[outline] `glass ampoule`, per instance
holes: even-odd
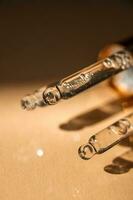
[[[90,138],[87,144],[83,145],[79,148],[78,152],[81,158],[87,160],[94,156],[95,154],[99,154],[103,153],[120,142],[120,141],[129,136],[132,134],[133,134],[133,114],[131,114],[126,117],[118,121],[106,128],[94,135],[90,137]]]

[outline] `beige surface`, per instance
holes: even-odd
[[[41,83],[34,84],[36,81],[46,82],[46,80],[59,79],[76,71],[90,64],[95,60],[99,50],[107,44],[132,35],[132,29],[133,9],[131,5],[123,1],[123,4],[112,3],[101,4],[97,3],[91,4],[83,1],[60,3],[46,3],[45,0],[43,4],[29,4],[22,6],[0,6],[0,111],[0,200],[107,200],[133,200],[133,170],[121,175],[112,175],[105,172],[104,167],[112,162],[113,159],[127,151],[128,148],[120,145],[115,147],[104,154],[96,157],[89,161],[85,161],[80,159],[77,152],[79,146],[87,142],[89,136],[106,125],[102,123],[88,126],[88,122],[92,114],[86,115],[86,112],[100,106],[104,105],[104,101],[109,101],[110,95],[116,99],[116,93],[109,92],[107,89],[86,92],[68,101],[64,101],[53,107],[42,109],[38,109],[32,112],[28,112],[21,110],[19,103],[21,97],[37,88]],[[42,157],[37,156],[38,148],[44,152]],[[78,124],[82,125],[84,129],[73,130]],[[64,124],[70,124],[67,128],[61,129]],[[26,85],[26,80],[35,85]],[[79,115],[70,123],[71,119]],[[21,84],[18,87],[15,83]],[[73,129],[71,131],[66,129]]]
[[[108,120],[104,123],[97,123],[91,127],[87,126],[80,130],[73,130],[71,131],[60,129],[61,124],[67,123],[73,117],[103,105],[109,101],[110,95],[114,100],[117,96],[113,89],[109,90],[102,84],[102,90],[99,90],[99,86],[93,89],[67,101],[63,101],[58,105],[40,109],[30,112],[28,112],[21,110],[19,103],[20,98],[28,92],[36,88],[39,84],[34,85],[36,86],[24,85],[15,86],[11,85],[9,86],[3,85],[0,89],[0,143],[0,200],[67,200],[84,200],[90,199],[93,200],[133,200],[133,171],[132,169],[127,173],[120,175],[112,175],[104,171],[104,167],[112,162],[114,158],[121,155],[129,149],[128,147],[124,147],[119,145],[104,154],[95,157],[89,161],[85,161],[80,159],[77,152],[79,146],[88,140],[89,136],[108,124]]]

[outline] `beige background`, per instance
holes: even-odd
[[[109,103],[112,97],[112,101],[118,97],[112,89],[110,90],[103,85],[100,86],[103,88],[97,87],[89,92],[86,92],[68,101],[64,101],[57,105],[29,112],[24,111],[20,108],[19,101],[22,95],[33,89],[34,86],[2,87],[0,96],[1,102],[1,111],[0,120],[1,124],[0,129],[0,199],[5,200],[12,200],[16,199],[23,200],[34,200],[38,199],[42,200],[47,199],[53,200],[65,199],[93,199],[103,199],[132,200],[133,196],[132,192],[133,180],[133,172],[132,167],[128,173],[117,175],[109,174],[103,170],[105,166],[111,164],[113,159],[121,155],[130,149],[119,145],[104,154],[95,156],[94,158],[88,161],[81,160],[78,154],[78,150],[79,146],[87,142],[90,135],[95,133],[109,124],[119,117],[119,115],[115,115],[115,119],[109,118],[105,120],[106,123],[101,122],[93,125],[87,126],[87,124],[80,130],[64,130],[59,128],[62,124],[66,123],[72,118],[82,113],[86,113],[95,108],[105,109],[100,106]],[[75,123],[84,124],[85,119],[81,117],[80,121]],[[41,156],[38,156],[38,150],[42,152]],[[128,159],[132,161],[132,156]]]
[[[100,48],[109,42],[119,39],[132,34],[132,21],[133,17],[132,6],[125,4],[90,5],[90,4],[43,4],[39,4],[15,6],[8,7],[0,6],[0,24],[1,28],[0,33],[0,79],[1,83],[0,88],[0,200],[74,200],[72,199],[81,200],[86,199],[97,200],[133,200],[133,171],[131,168],[128,173],[117,175],[110,174],[104,171],[104,167],[112,163],[112,160],[129,150],[129,147],[118,145],[104,154],[96,156],[89,161],[81,160],[78,154],[78,150],[79,146],[87,142],[90,135],[97,132],[119,117],[120,112],[112,120],[112,115],[108,116],[104,122],[98,117],[94,124],[91,121],[91,114],[86,114],[96,108],[103,109],[109,102],[119,98],[117,94],[113,89],[109,89],[103,84],[92,89],[67,101],[63,101],[58,105],[36,110],[31,112],[23,111],[20,107],[20,100],[24,95],[45,84],[71,73],[94,61]],[[117,102],[115,106],[115,111],[121,111],[121,105]],[[69,123],[74,118],[75,120]]]

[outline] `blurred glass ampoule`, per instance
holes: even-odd
[[[126,117],[118,121],[106,128],[94,135],[90,137],[90,138],[87,144],[80,146],[79,151],[78,149],[79,156],[83,159],[87,160],[94,156],[95,154],[99,154],[103,153],[112,147],[117,144],[122,140],[127,137],[133,134],[133,114],[131,114]]]

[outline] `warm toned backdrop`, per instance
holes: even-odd
[[[91,63],[95,60],[98,52],[105,44],[122,38],[131,35],[133,32],[132,24],[133,14],[133,7],[130,1],[99,3],[99,1],[89,2],[83,1],[60,3],[45,3],[40,1],[40,3],[10,4],[2,3],[0,6],[0,200],[74,200],[72,199],[81,200],[133,200],[133,177],[132,162],[129,166],[129,172],[119,175],[108,174],[104,171],[104,167],[112,163],[113,159],[127,152],[129,147],[119,145],[102,155],[96,157],[89,161],[84,161],[79,158],[77,151],[79,146],[87,141],[90,135],[98,131],[114,120],[110,114],[104,116],[98,115],[102,109],[105,113],[110,111],[110,105],[114,108],[115,119],[118,118],[121,111],[121,107],[118,101],[114,100],[119,98],[113,89],[108,90],[104,83],[70,100],[62,102],[56,106],[44,109],[38,109],[32,112],[23,111],[20,107],[19,101],[23,95],[30,92],[43,84],[62,77]],[[118,116],[115,111],[119,111]],[[132,161],[132,157],[128,159]]]

